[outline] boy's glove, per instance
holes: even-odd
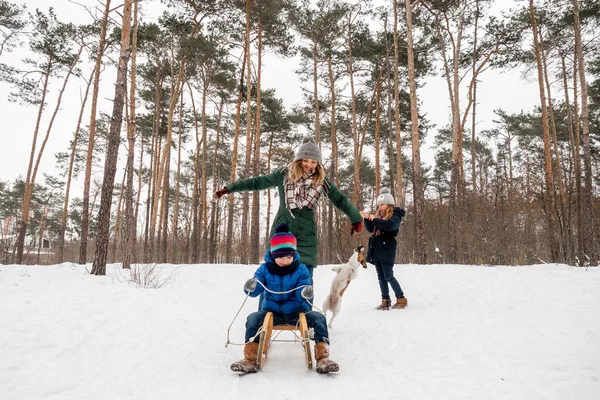
[[[357,222],[352,224],[351,233],[352,236],[355,232],[357,233],[361,231],[363,226],[363,224],[362,220],[361,220]]]
[[[248,293],[252,293],[256,288],[258,280],[255,278],[251,278],[247,280],[244,285],[244,290],[248,292]]]
[[[301,297],[306,300],[309,300],[313,298],[314,297],[313,288],[312,286],[307,286],[303,288],[301,292]]]
[[[217,191],[214,195],[215,199],[219,199],[223,196],[230,193],[229,189],[227,187],[223,187],[223,188]]]

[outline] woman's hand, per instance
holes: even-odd
[[[361,211],[359,212],[362,217],[366,219],[368,219],[368,213],[364,211]]]
[[[229,189],[227,187],[223,187],[223,188],[214,193],[213,197],[216,201],[216,199],[220,199],[223,196],[230,193]]]
[[[357,222],[352,224],[351,227],[351,234],[352,236],[355,232],[357,233],[361,231],[363,226],[363,222],[364,221],[360,220]]]

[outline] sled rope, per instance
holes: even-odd
[[[242,346],[248,343],[253,342],[256,337],[260,335],[263,330],[262,326],[260,327],[255,335],[250,338],[248,342],[242,343],[235,343],[230,341],[230,332],[231,328],[244,306],[246,302],[249,297],[250,293],[246,293],[246,296],[243,301],[241,305],[230,324],[227,330],[227,338],[225,346],[226,347],[230,344],[238,346]],[[269,289],[261,282],[257,281],[264,289],[266,291],[273,294],[287,294],[311,285],[302,285],[292,289],[288,291],[281,292],[273,291]],[[312,307],[316,308],[319,312],[323,313],[322,310],[315,306],[308,300],[306,300]],[[305,312],[305,315],[315,311],[312,310]],[[298,328],[299,320],[296,323],[296,329]]]

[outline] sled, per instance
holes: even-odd
[[[300,313],[298,323],[297,325],[283,325],[273,326],[273,312],[268,312],[265,317],[260,335],[257,360],[258,362],[258,368],[260,371],[266,360],[268,348],[274,342],[301,342],[305,352],[305,359],[306,365],[309,370],[313,368],[309,332],[307,321],[304,313]],[[291,331],[295,337],[293,340],[287,340],[277,339],[280,332],[278,331]],[[272,337],[274,332],[277,332],[274,338]]]

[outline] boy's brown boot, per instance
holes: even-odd
[[[339,365],[335,362],[329,359],[329,355],[328,346],[325,342],[320,342],[315,345],[315,358],[317,362],[316,371],[321,374],[324,374],[332,372],[339,372]]]
[[[407,303],[408,303],[406,298],[398,298],[395,304],[390,307],[393,309],[403,309],[407,307]]]
[[[254,373],[258,371],[258,365],[257,361],[259,344],[254,342],[249,343],[245,344],[244,349],[244,359],[235,362],[231,365],[231,369],[236,372],[245,373]]]
[[[391,300],[389,299],[382,299],[382,303],[376,307],[374,308],[377,310],[389,310],[391,305]]]

